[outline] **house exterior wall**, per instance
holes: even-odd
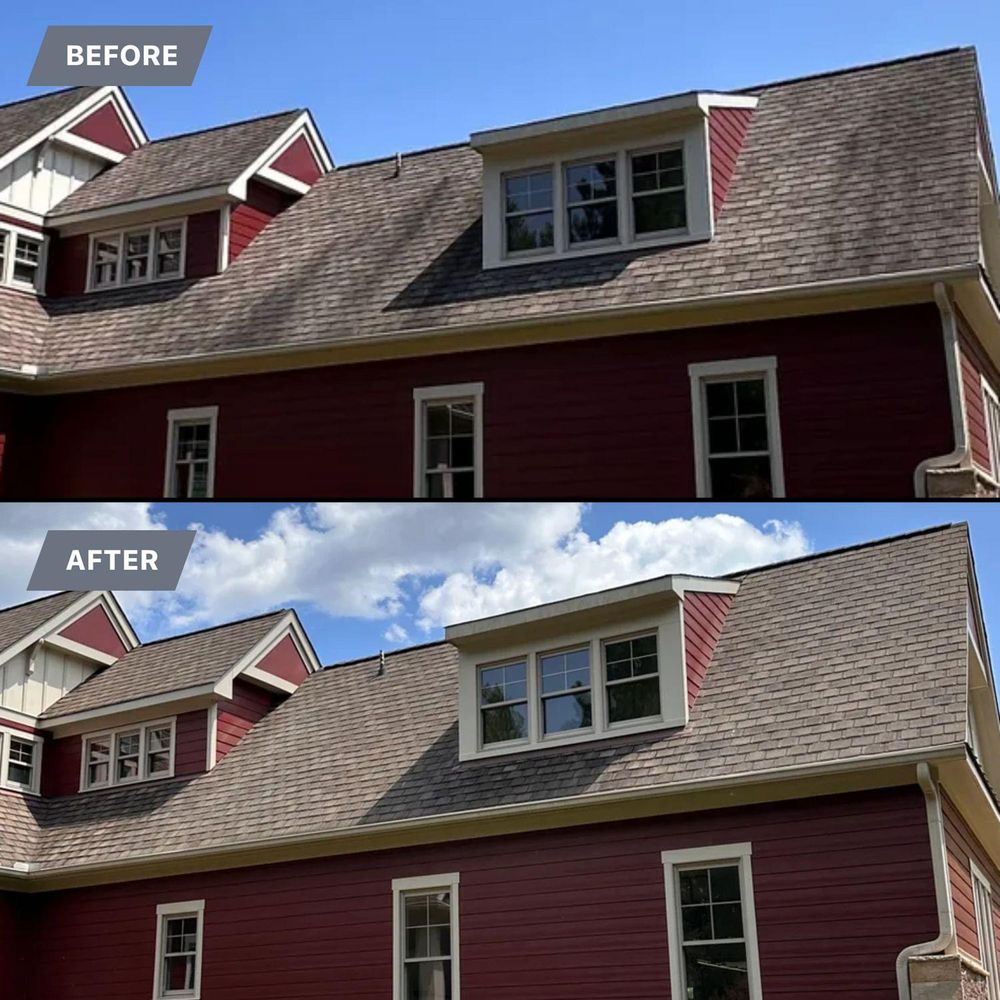
[[[1000,870],[993,862],[953,802],[945,794],[942,805],[953,909],[955,917],[958,948],[977,961],[983,963],[983,952],[977,929],[973,899],[971,865],[972,861],[991,882],[993,921],[993,948],[1000,946]]]
[[[45,936],[46,961],[29,964],[27,1000],[71,996],[76,1000],[129,1000],[149,994],[153,972],[156,905],[162,902],[205,899],[202,995],[217,1000],[244,998],[248,981],[260,997],[350,997],[354,1000],[387,1000],[392,982],[392,878],[459,872],[461,989],[463,1000],[491,1000],[502,995],[532,1000],[576,1000],[579,996],[661,1000],[670,993],[661,850],[750,840],[763,994],[785,1000],[812,1000],[823,994],[846,1000],[896,1000],[895,958],[903,947],[936,934],[935,897],[923,798],[915,787],[474,840],[48,893],[30,900],[27,932]]]
[[[256,664],[256,668],[267,672],[283,680],[298,684],[304,680],[308,674],[308,669],[290,635],[286,635]]]
[[[73,134],[100,144],[124,154],[131,152],[137,147],[125,126],[118,111],[113,102],[109,101],[68,130]]]
[[[61,630],[59,634],[63,637],[119,658],[126,652],[126,648],[103,606],[96,606]]]
[[[753,109],[737,108],[717,108],[712,109],[709,116],[709,136],[713,210],[717,218],[722,209],[753,114]]]
[[[696,492],[689,363],[775,354],[787,496],[796,497],[900,498],[912,495],[915,465],[952,447],[948,392],[937,308],[927,305],[400,359],[26,399],[29,447],[18,450],[5,475],[8,496],[66,496],[147,497],[162,492],[168,409],[219,405],[215,496],[269,497],[279,482],[284,495],[411,496],[413,485],[413,388],[471,382],[484,382],[484,480],[486,497],[684,497]]]
[[[216,761],[222,760],[258,721],[271,711],[281,699],[274,694],[247,682],[237,679],[233,686],[233,698],[219,703],[217,713],[216,750]]]
[[[233,207],[230,215],[229,254],[230,262],[234,261],[259,234],[273,218],[282,212],[295,200],[293,196],[288,195],[255,181],[251,181],[248,185],[246,201]]]
[[[975,339],[964,320],[959,320],[961,365],[969,443],[972,460],[981,469],[989,473],[991,465],[987,432],[982,383],[984,379],[1000,395],[1000,374]]]
[[[312,185],[322,174],[322,170],[304,136],[300,136],[270,164],[271,168],[286,174],[306,184]]]
[[[704,681],[727,614],[733,600],[733,595],[687,592],[683,602],[683,636],[686,665],[688,707],[693,706]]]
[[[210,276],[219,272],[219,257],[220,215],[218,210],[188,215],[187,224],[185,267],[185,277],[190,279]]]
[[[25,1000],[23,990],[22,971],[23,943],[20,939],[26,904],[22,897],[0,892],[0,980],[4,1000]]]

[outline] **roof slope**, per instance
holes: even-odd
[[[123,160],[80,187],[60,203],[51,216],[55,219],[80,212],[205,188],[231,184],[301,114],[301,110],[292,110],[234,124],[157,140],[140,147]]]
[[[40,830],[33,859],[44,869],[254,843],[276,837],[357,830],[376,823],[603,792],[768,772],[776,768],[961,744],[965,737],[966,617],[968,546],[966,527],[956,526],[747,573],[729,615],[688,727],[465,763],[458,760],[456,651],[445,642],[388,655],[380,678],[377,657],[312,674],[289,699],[270,714],[212,771],[196,777],[45,801],[36,806]]]
[[[106,707],[135,699],[217,682],[264,637],[288,611],[282,610],[260,616],[138,646],[102,671],[93,675],[61,698],[42,713],[42,718],[55,718],[86,710]]]
[[[61,611],[70,606],[82,596],[78,591],[64,591],[12,607],[0,610],[0,652],[21,640]]]
[[[93,86],[64,89],[0,106],[0,156],[4,155],[69,111],[100,88]]]

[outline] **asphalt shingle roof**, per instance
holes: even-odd
[[[277,218],[225,273],[213,278],[51,301],[43,360],[51,372],[112,367],[147,361],[405,335],[420,330],[551,319],[567,312],[659,303],[765,288],[977,263],[979,246],[976,155],[977,73],[974,51],[962,50],[764,87],[712,241],[483,270],[481,260],[481,157],[466,144],[404,156],[398,178],[392,159],[340,168],[323,177],[303,199]],[[91,182],[66,202],[67,211],[78,206],[98,182]]]
[[[966,621],[968,542],[965,526],[954,526],[746,573],[729,614],[687,727],[471,762],[458,761],[457,655],[451,644],[439,643],[387,655],[385,676],[378,676],[378,657],[317,672],[255,728],[214,770],[200,776],[33,803],[30,817],[17,797],[0,795],[0,830],[20,823],[18,835],[42,869],[242,845],[276,837],[354,831],[385,821],[437,816],[471,809],[762,773],[796,764],[821,764],[896,751],[926,750],[963,743],[966,723]]]
[[[4,155],[53,122],[96,91],[99,87],[77,87],[60,90],[0,106],[0,155]]]
[[[55,615],[81,598],[79,592],[65,591],[19,605],[0,610],[0,652],[4,651],[44,624]]]
[[[60,203],[52,215],[54,219],[79,212],[110,207],[130,202],[232,183],[301,114],[301,110],[293,110],[252,120],[153,141],[139,148],[122,160],[79,188]]]
[[[253,618],[138,646],[125,654],[111,666],[93,675],[54,703],[42,714],[42,718],[53,718],[91,709],[111,706],[131,699],[163,694],[217,681],[261,640],[287,612],[282,610]]]

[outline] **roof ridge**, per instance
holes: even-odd
[[[902,533],[829,549],[789,559],[736,571],[723,575],[719,579],[730,579],[773,570],[791,565],[846,553],[893,543],[925,535],[942,532],[958,527],[968,527],[968,521],[959,521],[935,525]]]
[[[381,163],[392,163],[397,155],[405,159],[453,149],[467,147],[471,145],[469,140],[464,140],[396,153],[345,163],[337,166],[332,173],[336,173],[351,168],[369,166]]]
[[[383,651],[386,657],[392,656],[441,645],[452,645],[446,638],[398,648],[390,651]],[[324,665],[319,672],[320,673],[337,668],[346,667],[379,659],[379,652],[376,653]]]
[[[151,146],[175,140],[209,133],[294,114],[300,114],[308,109],[302,108],[292,108],[277,112],[261,115],[226,123],[174,134],[150,140],[147,146]]]
[[[31,96],[0,104],[0,110],[26,103],[75,91],[92,90],[100,89],[95,85],[78,85],[76,86],[66,87],[40,94],[36,94]]]
[[[945,48],[867,63],[856,64],[851,66],[756,84],[725,91],[724,93],[740,94],[755,91],[766,90],[873,69],[878,69],[936,58],[961,52],[975,52],[975,46],[954,46]]]
[[[169,636],[164,636],[139,645],[136,650],[171,641],[178,640],[233,626],[274,616],[286,614],[293,610],[289,608],[281,608],[270,611],[208,626],[198,629]]]

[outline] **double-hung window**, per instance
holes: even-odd
[[[648,634],[605,642],[604,651],[608,717],[609,726],[660,716],[660,684],[656,635]]]
[[[687,1000],[761,1000],[761,992],[752,881],[750,843],[663,852],[668,924],[671,996]]]
[[[211,498],[214,494],[215,457],[218,421],[218,406],[169,410],[167,416],[168,422],[167,455],[165,477],[164,496],[174,498]]]
[[[567,223],[569,243],[573,245],[616,240],[619,232],[618,223],[617,157],[610,157],[593,161],[568,165],[565,172]]]
[[[483,495],[483,383],[455,385],[414,389],[414,496],[436,499],[472,499]]]
[[[172,776],[174,763],[174,719],[152,722],[84,737],[81,789],[106,787]]]
[[[638,237],[683,231],[687,224],[683,148],[678,147],[630,154],[632,222],[633,232]]]
[[[38,738],[7,730],[0,732],[0,786],[23,791],[35,793],[39,790],[41,742]]]
[[[10,230],[0,230],[0,282],[22,288],[40,291],[42,286],[41,276],[44,242],[41,238]]]
[[[156,949],[156,964],[154,974],[154,1000],[177,998],[185,1000],[199,1000],[201,993],[201,975],[203,952],[203,932],[205,900],[163,904],[157,906]]]
[[[980,963],[989,973],[989,980],[987,986],[989,1000],[1000,1000],[1000,961],[998,957],[997,922],[994,916],[991,883],[984,873],[975,863],[971,861],[971,878],[973,891],[977,936],[980,954]]]
[[[522,659],[515,662],[480,667],[478,676],[481,741],[483,746],[524,741],[528,736],[528,702],[527,661]]]
[[[459,874],[450,874],[393,880],[394,924],[394,955],[393,1000],[459,1000],[458,917]]]
[[[995,482],[1000,482],[1000,400],[997,393],[984,378],[982,384],[984,411],[990,468],[990,473]]]
[[[697,496],[719,499],[760,499],[784,496],[784,486],[777,399],[776,358],[766,357],[690,365],[696,470]]]
[[[508,175],[504,179],[504,228],[505,250],[506,254],[522,254],[553,247],[554,241],[554,198],[552,169],[546,168]]]
[[[183,273],[184,241],[185,226],[183,221],[172,221],[110,233],[99,234],[91,237],[89,290],[132,285],[181,277]]]
[[[588,729],[593,725],[591,686],[590,652],[589,645],[581,648],[555,653],[544,654],[538,657],[540,687],[542,730],[543,734],[564,733]]]

